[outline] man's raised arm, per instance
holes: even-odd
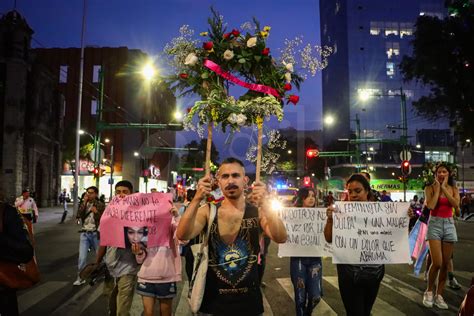
[[[206,176],[199,180],[195,196],[186,209],[180,220],[177,230],[177,238],[180,240],[189,240],[195,237],[202,231],[206,224],[208,219],[209,209],[208,203],[200,207],[201,201],[206,198],[211,191],[211,181],[210,176]]]

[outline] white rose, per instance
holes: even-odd
[[[193,53],[189,53],[186,58],[184,63],[185,65],[194,66],[198,61],[198,57]]]
[[[285,78],[285,79],[287,83],[290,83],[292,79],[291,74],[292,73],[288,72],[284,74]]]
[[[293,72],[294,71],[293,64],[291,63],[284,63],[286,62],[283,63],[285,67],[289,72]]]
[[[234,52],[231,50],[226,50],[223,55],[223,58],[226,60],[231,60],[234,56]]]
[[[247,119],[247,117],[243,114],[239,114],[236,116],[237,120],[236,122],[239,126],[243,126],[245,123]]]
[[[231,113],[233,114],[230,114],[227,120],[232,124],[235,124],[237,121],[237,115],[235,113]]]
[[[256,37],[252,37],[248,39],[247,43],[247,47],[251,48],[252,47],[256,46],[257,42],[257,38]]]

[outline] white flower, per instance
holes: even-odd
[[[229,115],[228,120],[231,124],[236,124],[240,126],[243,126],[245,123],[247,119],[247,117],[243,114],[239,114],[231,113],[233,114]]]
[[[231,50],[228,49],[224,52],[223,57],[226,60],[231,60],[234,56],[234,52]]]
[[[251,48],[252,47],[256,46],[257,42],[257,38],[256,37],[252,37],[248,39],[247,43],[247,47]]]
[[[285,67],[289,72],[293,72],[294,71],[293,64],[291,63],[287,63],[283,62],[283,64]]]
[[[185,59],[184,65],[194,66],[198,61],[198,57],[193,53],[189,53]]]
[[[292,79],[291,74],[292,73],[288,72],[284,74],[285,78],[285,79],[287,83],[290,83]]]

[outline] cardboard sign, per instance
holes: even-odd
[[[149,247],[166,246],[170,246],[172,215],[169,213],[172,206],[172,195],[167,193],[152,193],[148,194],[136,193],[122,198],[115,196],[107,206],[101,218],[100,225],[100,245],[124,248],[139,239],[143,243]]]
[[[407,214],[409,203],[393,202],[336,202],[336,211],[333,216],[333,238],[332,242],[333,252],[333,263],[352,264],[378,264],[409,263],[410,259],[408,239],[408,230],[409,218]]]
[[[326,208],[282,208],[278,213],[286,228],[288,236],[286,243],[279,245],[278,255],[282,257],[314,257],[331,256],[331,245],[324,240],[324,228],[326,221]]]

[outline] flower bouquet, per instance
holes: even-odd
[[[170,86],[182,95],[197,94],[202,99],[189,108],[183,123],[186,129],[196,130],[202,136],[204,124],[208,126],[208,146],[209,150],[212,137],[212,127],[219,124],[224,133],[228,127],[233,131],[238,131],[243,126],[257,125],[259,131],[257,149],[261,150],[262,126],[264,121],[274,115],[280,122],[283,118],[283,105],[290,103],[296,105],[299,101],[299,96],[291,92],[294,86],[298,90],[305,77],[296,73],[294,51],[296,42],[288,41],[286,50],[283,50],[279,61],[275,60],[266,42],[271,30],[270,26],[261,27],[259,21],[254,18],[253,23],[246,22],[239,28],[228,31],[222,16],[211,7],[212,16],[208,19],[209,28],[207,32],[201,32],[200,36],[205,40],[200,41],[193,38],[194,32],[186,25],[181,27],[180,36],[175,38],[165,47],[164,51],[175,74],[168,78]],[[313,47],[308,45],[301,52],[302,68],[308,70],[312,75],[316,75],[316,70],[324,68],[327,64],[327,58],[332,52],[331,48]],[[246,88],[247,92],[237,98],[228,95],[231,84]],[[259,178],[260,160],[261,153],[257,153],[257,179]],[[208,173],[208,157],[209,151],[206,155],[206,173]],[[197,117],[197,125],[192,124],[195,117]],[[318,58],[314,57],[314,53],[318,54]]]

